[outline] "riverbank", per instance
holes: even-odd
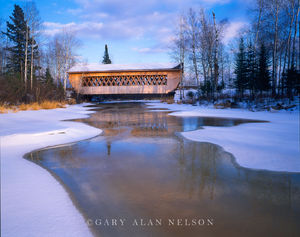
[[[61,121],[63,120],[87,117],[93,111],[88,111],[89,108],[84,107],[85,103],[80,105],[74,105],[59,109],[31,111],[23,111],[16,113],[0,114],[0,122],[1,130],[0,135],[1,149],[1,236],[92,236],[92,235],[86,224],[84,219],[73,204],[69,196],[62,186],[49,172],[35,164],[22,158],[24,154],[36,149],[73,142],[93,137],[99,135],[102,131],[82,123],[67,121]]]
[[[257,112],[253,112],[243,109],[216,109],[212,107],[194,106],[185,104],[147,103],[152,108],[161,108],[168,109],[175,112],[169,114],[175,116],[201,116],[212,117],[237,118],[270,121],[266,123],[250,123],[229,127],[212,127],[206,126],[198,130],[181,133],[186,138],[194,141],[214,143],[221,146],[228,152],[232,153],[236,159],[237,163],[242,166],[248,168],[284,172],[300,172],[299,130],[299,111],[283,111],[271,112],[267,111]]]

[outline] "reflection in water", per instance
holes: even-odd
[[[298,236],[300,232],[299,222],[300,218],[300,175],[252,170],[239,167],[232,156],[217,145],[189,141],[179,136],[178,132],[198,129],[204,126],[234,126],[247,122],[259,122],[246,120],[208,118],[202,117],[183,118],[171,116],[166,112],[148,110],[142,103],[121,103],[117,104],[101,104],[97,112],[87,119],[79,120],[104,130],[104,135],[71,145],[38,151],[27,156],[56,174],[68,188],[86,217],[93,220],[102,219],[102,224],[92,226],[96,236],[237,236]],[[103,220],[115,218],[127,219],[124,226],[103,226]],[[157,226],[133,226],[134,220],[142,218],[144,224],[161,223]],[[200,219],[200,225],[192,226],[192,219]],[[168,225],[170,220],[176,222],[179,218],[179,225]],[[209,225],[208,219],[213,221],[214,225]]]

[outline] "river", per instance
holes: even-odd
[[[76,120],[104,130],[103,134],[94,138],[71,144],[44,149],[30,153],[25,157],[50,171],[63,185],[69,193],[72,199],[85,218],[95,236],[234,236],[300,236],[300,174],[257,170],[240,167],[236,162],[234,157],[215,144],[190,141],[181,136],[179,132],[200,129],[204,126],[237,126],[243,123],[266,122],[240,119],[201,117],[180,117],[170,116],[168,111],[148,108],[144,103],[101,103],[89,118]]]

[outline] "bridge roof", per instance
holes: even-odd
[[[69,70],[68,73],[90,72],[103,72],[122,71],[145,71],[166,70],[176,70],[181,69],[180,64],[176,63],[140,63],[136,64],[80,64],[76,65]]]

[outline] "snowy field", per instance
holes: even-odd
[[[36,149],[66,143],[73,142],[93,137],[101,133],[101,130],[76,122],[64,122],[60,120],[87,117],[90,112],[81,105],[74,105],[63,109],[31,111],[25,111],[14,113],[0,114],[1,170],[1,236],[31,236],[29,237],[42,236],[92,236],[82,216],[73,204],[68,194],[55,178],[46,170],[33,163],[22,158],[24,154]]]
[[[211,107],[194,106],[185,104],[184,105],[160,103],[147,103],[152,108],[165,108],[174,111],[171,115],[178,116],[203,116],[212,117],[235,118],[239,118],[270,121],[267,123],[253,123],[243,124],[232,127],[212,127],[206,126],[199,130],[181,133],[186,138],[195,141],[214,143],[224,148],[228,152],[232,153],[235,157],[238,164],[244,167],[256,169],[276,171],[300,172],[299,129],[299,111],[289,112],[285,111],[271,112],[266,111],[262,112],[252,112],[247,110],[237,109],[215,109]]]

